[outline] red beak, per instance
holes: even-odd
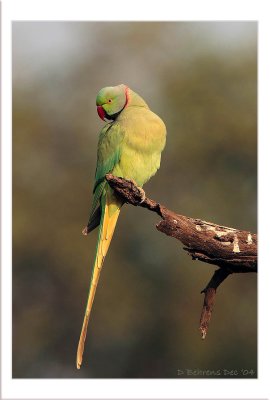
[[[97,111],[100,118],[104,121],[105,121],[105,112],[102,106],[97,106]]]

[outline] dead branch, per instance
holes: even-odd
[[[205,294],[205,295],[200,321],[200,328],[202,339],[205,339],[210,321],[213,309],[216,292],[217,287],[232,273],[228,269],[224,268],[220,268],[214,272],[214,274],[205,289],[200,292]]]
[[[193,259],[215,265],[219,267],[206,287],[202,292],[205,294],[204,303],[200,321],[200,329],[202,334],[202,338],[205,338],[212,311],[217,287],[232,273],[236,273],[257,272],[257,235],[250,232],[215,224],[211,222],[207,222],[200,219],[184,216],[176,213],[168,209],[159,203],[151,199],[146,197],[144,191],[135,184],[135,182],[107,174],[106,178],[108,182],[118,195],[122,197],[126,203],[146,208],[157,213],[162,219],[156,226],[157,229],[167,235],[177,239],[183,243],[184,248]]]

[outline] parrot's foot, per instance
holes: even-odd
[[[140,187],[138,185],[137,189],[139,190],[142,201],[141,199],[140,204],[144,202],[146,197],[145,191]]]
[[[140,199],[139,204],[143,203],[145,201],[146,195],[144,190],[139,186],[138,185],[133,179],[129,179],[128,181],[129,181],[135,186],[139,193],[139,196],[138,196]]]

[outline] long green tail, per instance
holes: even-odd
[[[77,350],[77,361],[76,359],[77,368],[80,369],[82,362],[85,341],[87,333],[87,329],[91,311],[97,286],[102,266],[110,244],[121,208],[121,204],[116,201],[114,196],[110,196],[108,192],[104,196],[103,194],[101,201],[101,220],[99,229],[98,240],[95,259],[92,274],[88,298],[84,318]]]

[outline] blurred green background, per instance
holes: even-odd
[[[253,22],[13,22],[13,378],[177,378],[178,369],[213,370],[237,370],[240,378],[242,369],[257,369],[257,286],[255,273],[230,276],[219,289],[215,307],[207,338],[202,342],[198,328],[203,297],[200,293],[216,268],[192,259],[183,251],[179,242],[156,231],[157,216],[141,208],[123,207],[114,238],[103,268],[91,318],[82,369],[77,372],[75,364],[76,351],[86,300],[97,235],[96,231],[86,238],[80,233],[88,218],[95,168],[98,133],[103,124],[96,114],[95,97],[100,88],[124,83],[140,94],[166,124],[168,133],[167,142],[158,174],[145,186],[146,194],[179,213],[246,230],[256,231],[257,147],[257,24]]]

